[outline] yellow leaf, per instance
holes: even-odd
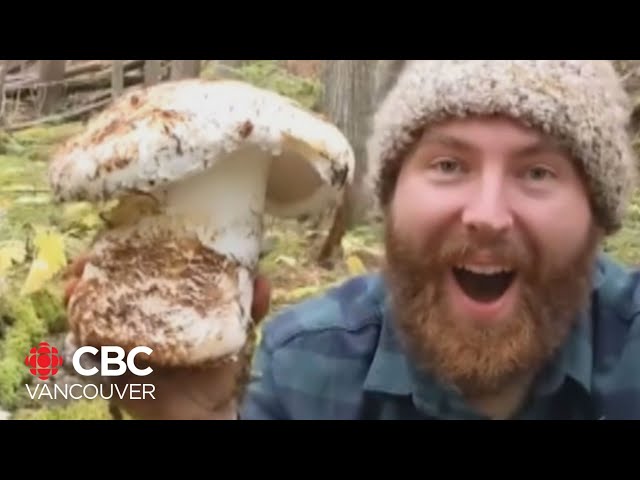
[[[354,255],[349,255],[346,259],[347,268],[349,272],[349,274],[353,276],[362,275],[367,272],[366,268],[361,260],[358,256]]]
[[[62,219],[66,222],[70,223],[84,216],[93,211],[91,204],[87,202],[75,202],[66,204],[62,208]]]
[[[14,263],[20,263],[24,261],[26,254],[26,248],[24,242],[17,240],[1,243],[0,246],[0,273],[6,272]]]
[[[98,209],[88,202],[78,202],[65,205],[62,210],[61,221],[58,225],[61,229],[65,231],[78,228],[91,230],[96,229],[101,226],[103,222],[100,218]]]
[[[144,216],[156,214],[159,212],[159,206],[157,201],[153,196],[142,193],[134,193],[120,198],[117,204],[111,208],[105,209],[102,213],[102,217],[110,226],[114,227],[132,225],[136,223]]]
[[[317,294],[323,288],[320,286],[309,286],[305,287],[301,287],[292,289],[274,289],[273,296],[273,302],[276,304],[286,304],[298,302]]]
[[[277,263],[283,263],[288,266],[291,267],[295,267],[296,265],[296,260],[293,258],[289,256],[285,255],[281,255],[277,257],[276,262]]]
[[[32,293],[40,289],[60,271],[67,263],[65,252],[64,237],[53,228],[34,227],[36,232],[33,242],[35,249],[35,256],[26,279],[23,285],[21,293],[23,295]]]
[[[88,229],[94,229],[100,226],[102,222],[98,215],[94,213],[90,213],[80,218],[80,224],[84,227]]]

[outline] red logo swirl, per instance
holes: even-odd
[[[57,349],[57,348],[51,346],[46,342],[40,342],[37,347],[32,347],[25,359],[25,365],[30,367],[30,373],[42,380],[46,380],[50,377],[58,373],[59,367],[62,366],[63,360]]]

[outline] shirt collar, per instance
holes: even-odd
[[[383,289],[384,300],[380,304],[381,330],[373,357],[364,385],[366,390],[374,391],[402,396],[412,394],[412,383],[409,371],[409,362],[404,352],[393,326],[390,304],[387,291]]]
[[[536,389],[537,395],[549,395],[556,391],[563,383],[566,378],[573,379],[588,394],[592,393],[591,382],[593,371],[593,325],[594,317],[593,306],[591,302],[579,315],[575,326],[567,342],[556,358],[543,373]],[[594,266],[592,292],[593,296],[597,295],[607,281],[607,269],[611,262],[607,254],[601,253],[597,258]]]
[[[440,416],[442,411],[441,407],[447,399],[451,399],[455,392],[447,390],[426,372],[421,371],[410,361],[405,352],[393,322],[391,306],[386,290],[383,295],[384,299],[380,306],[381,329],[373,359],[364,383],[364,388],[368,391],[412,398],[415,404],[425,412]]]
[[[427,373],[417,369],[407,357],[394,326],[391,308],[387,290],[383,288],[382,300],[380,305],[381,331],[373,358],[364,385],[365,390],[401,396],[412,396],[421,399],[422,406],[428,409],[437,409],[439,404],[447,397],[455,396],[455,392],[446,389]],[[556,391],[564,382],[566,378],[571,378],[587,392],[591,393],[592,361],[592,343],[591,339],[592,321],[591,308],[587,309],[579,314],[578,321],[569,338],[555,359],[542,374],[535,391],[539,395],[549,395]],[[602,285],[605,279],[606,258],[599,257],[594,270],[593,291],[597,291]]]
[[[580,314],[578,320],[567,341],[554,360],[541,374],[534,391],[537,396],[547,396],[556,392],[564,383],[567,378],[571,379],[577,383],[587,394],[591,394],[591,382],[593,366],[591,335],[592,317],[586,310]]]

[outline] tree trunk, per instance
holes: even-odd
[[[347,190],[342,204],[338,206],[331,230],[321,250],[320,261],[326,261],[340,242],[346,230],[362,220],[369,203],[364,187],[363,180],[367,172],[366,140],[369,130],[369,121],[372,114],[376,60],[338,60],[326,62],[323,74],[324,84],[323,111],[347,137],[353,147],[356,160],[354,182]]]
[[[124,66],[122,60],[113,60],[112,67],[111,77],[112,89],[112,98],[115,99],[122,95],[124,88]]]
[[[64,86],[61,82],[63,81],[65,76],[66,60],[41,60],[39,66],[39,82],[46,84],[41,88],[39,103],[39,111],[45,115],[53,112],[64,94]]]
[[[177,80],[189,78],[196,78],[200,76],[201,62],[200,60],[173,60],[171,66],[171,80]]]
[[[230,68],[237,68],[242,66],[248,62],[248,60],[218,60],[217,62],[222,65],[226,66]]]
[[[346,213],[347,228],[351,227],[362,218],[363,202],[362,181],[367,171],[366,142],[369,131],[369,123],[372,112],[374,80],[376,60],[339,60],[327,62],[324,72],[324,79],[325,91],[323,101],[323,111],[341,130],[349,140],[354,150],[356,161],[354,182],[347,192],[348,206]]]
[[[400,73],[406,64],[407,60],[380,60],[376,66],[375,79],[375,84],[374,105],[377,107],[384,99],[394,85]]]
[[[4,125],[5,121],[4,120],[5,104],[4,85],[6,76],[10,66],[8,60],[0,61],[0,126]]]
[[[160,81],[161,73],[161,60],[145,60],[144,72],[145,86],[151,86],[156,84]]]

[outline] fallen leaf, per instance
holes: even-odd
[[[313,286],[309,286],[290,289],[275,289],[273,293],[273,300],[274,304],[284,304],[295,303],[303,300],[317,294],[318,292],[322,291],[323,287],[315,285]]]
[[[133,193],[126,196],[121,197],[116,205],[109,209],[101,212],[101,216],[104,221],[112,227],[131,225],[135,224],[144,216],[153,215],[159,213],[159,206],[158,202],[153,196],[142,193]]]
[[[282,263],[290,267],[292,267],[296,266],[296,262],[297,263],[295,259],[289,256],[285,255],[281,255],[276,258],[276,263]]]
[[[357,255],[351,255],[346,258],[346,263],[349,274],[353,276],[357,276],[365,274],[367,270],[362,261]]]
[[[39,227],[34,227],[36,233],[33,242],[35,250],[35,256],[21,291],[22,295],[30,294],[40,289],[60,271],[67,263],[65,252],[65,246],[64,237],[53,228]]]
[[[94,210],[91,204],[87,202],[75,202],[73,203],[68,203],[62,206],[62,219],[66,222],[70,223],[75,220],[82,217],[87,214],[92,212]]]

